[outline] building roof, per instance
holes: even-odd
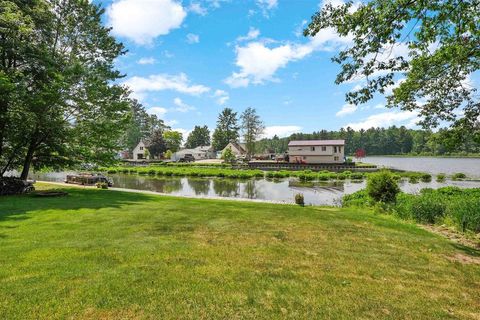
[[[290,141],[288,145],[289,147],[294,146],[332,146],[345,145],[345,140],[299,140],[295,141]]]
[[[234,147],[240,152],[242,153],[246,153],[246,144],[244,143],[232,142],[228,143],[230,144]],[[227,148],[228,144],[224,149],[224,151],[226,147]]]

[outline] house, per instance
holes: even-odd
[[[233,154],[238,157],[241,156],[243,156],[247,154],[246,144],[245,143],[231,142],[229,143],[228,143],[226,147],[222,150],[222,154],[228,148],[230,148]]]
[[[133,160],[140,160],[149,159],[149,153],[143,140],[141,140],[133,150],[132,155],[133,153]]]
[[[289,161],[291,163],[305,163],[309,164],[332,163],[344,163],[344,152],[345,140],[304,140],[302,141],[290,141],[288,145]]]
[[[185,155],[189,154],[191,155],[197,160],[211,159],[215,158],[215,153],[212,146],[200,146],[193,149],[183,149],[176,152],[172,155],[171,160],[176,161],[177,161],[185,157]]]

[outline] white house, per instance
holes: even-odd
[[[192,155],[195,159],[195,160],[199,160],[210,159],[215,158],[215,153],[213,150],[212,146],[200,146],[193,149],[183,149],[176,152],[172,155],[171,160],[176,161],[177,161],[183,158],[188,154]]]
[[[138,160],[149,159],[149,157],[145,143],[141,140],[133,150],[133,160]]]
[[[305,140],[303,141],[290,141],[288,145],[289,161],[291,163],[305,163],[309,164],[332,163],[344,163],[344,152],[345,140]]]
[[[232,152],[236,157],[246,155],[247,152],[246,145],[245,143],[229,142],[226,147],[222,150],[222,155],[227,148],[231,149]]]

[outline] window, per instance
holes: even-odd
[[[303,156],[303,160],[306,160],[308,158],[305,156]]]
[[[338,155],[337,157],[336,155],[334,158],[334,161],[338,161],[339,159]]]
[[[322,151],[326,151],[326,146],[322,146]]]
[[[311,149],[311,151],[315,151],[315,147],[312,146]]]
[[[140,150],[143,150],[144,148],[145,147],[140,147]]]
[[[341,146],[338,147],[338,152],[341,153]]]
[[[336,146],[332,147],[334,148],[334,153],[337,153],[337,147]]]
[[[302,151],[302,148],[298,148],[297,151]]]

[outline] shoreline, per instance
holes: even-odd
[[[159,192],[154,191],[134,189],[122,188],[109,187],[107,190],[133,193],[137,193],[155,195],[169,197],[173,197],[191,199],[221,200],[226,201],[248,202],[263,203],[285,205],[297,205],[293,202],[279,201],[260,199],[238,198],[225,197],[211,196],[196,196],[178,195]],[[83,185],[71,184],[60,182],[45,181],[41,180],[38,180],[34,183],[38,183],[56,185],[66,187],[72,187],[88,189],[99,189],[95,186],[89,186]],[[325,207],[320,205],[310,205],[312,206],[321,207]]]

